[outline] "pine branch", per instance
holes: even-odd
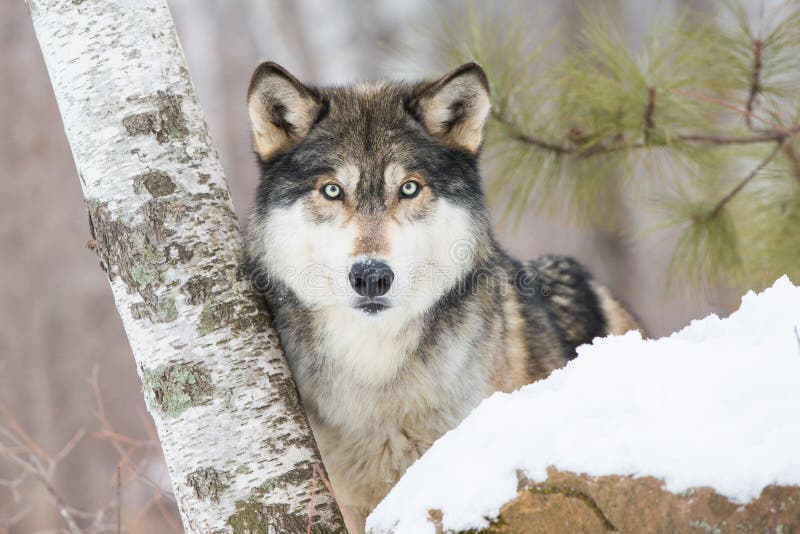
[[[686,134],[678,136],[679,139],[686,142],[693,142],[716,146],[753,144],[773,142],[779,142],[791,135],[796,135],[797,129],[794,134],[781,131],[766,131],[762,133],[746,136],[733,136],[710,134]]]
[[[503,113],[492,108],[491,116],[500,124],[506,128],[511,138],[515,140],[535,147],[553,152],[559,155],[571,153],[571,149],[558,144],[539,139],[524,133],[521,129],[503,114]]]
[[[577,144],[573,141],[557,143],[549,141],[524,133],[522,129],[499,111],[492,110],[492,116],[494,120],[505,127],[511,139],[536,148],[552,152],[559,156],[573,156],[582,158],[634,149],[639,149],[657,146],[668,146],[668,142],[664,140],[659,141],[647,140],[653,135],[646,133],[655,130],[655,124],[652,118],[652,111],[648,104],[645,137],[645,142],[620,142],[589,144],[583,145]],[[790,130],[768,130],[756,134],[737,136],[718,134],[691,133],[675,135],[672,139],[688,143],[693,143],[712,146],[743,145],[776,142],[780,142],[792,136],[797,136],[800,131],[800,125]],[[651,88],[653,96],[656,88]]]
[[[543,71],[505,67],[532,63],[528,48],[495,39],[503,25],[520,19],[518,12],[508,12],[507,20],[495,19],[472,36],[469,52],[485,61],[492,79],[497,78],[491,120],[498,132],[490,139],[503,157],[504,170],[494,190],[508,190],[508,212],[522,212],[536,187],[540,189],[536,209],[548,208],[560,202],[570,202],[568,216],[586,220],[600,218],[597,193],[632,171],[625,160],[641,149],[654,149],[646,167],[635,171],[658,173],[665,179],[654,183],[653,205],[666,210],[662,228],[691,222],[676,248],[671,270],[683,270],[700,280],[723,279],[756,287],[766,278],[786,273],[800,277],[798,246],[780,247],[780,241],[796,239],[794,230],[800,219],[800,111],[795,88],[800,84],[796,61],[800,47],[800,9],[790,0],[772,16],[752,21],[740,0],[731,0],[734,21],[717,20],[680,21],[656,30],[638,53],[628,47],[616,21],[588,9],[583,33],[566,57]],[[719,190],[719,168],[730,160],[736,168],[744,157],[759,158]],[[651,186],[642,175],[630,187]],[[469,32],[454,33],[456,40]]]
[[[713,210],[709,213],[708,218],[710,219],[718,216],[726,204],[733,198],[773,160],[781,151],[788,141],[788,137],[786,137],[778,143],[777,143],[773,151],[756,167],[716,204]]]

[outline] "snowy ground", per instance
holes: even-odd
[[[757,496],[769,484],[800,485],[800,290],[784,276],[764,293],[744,295],[740,309],[725,320],[712,315],[696,322],[667,338],[643,341],[637,333],[601,339],[578,349],[579,357],[547,379],[510,394],[496,394],[483,402],[461,425],[441,438],[405,475],[367,521],[368,532],[433,533],[427,510],[441,509],[445,530],[486,527],[485,517],[496,517],[500,507],[517,495],[517,469],[522,469],[532,481],[545,481],[547,467],[592,475],[650,475],[664,480],[668,490],[676,492],[705,485],[736,501],[745,502]]]

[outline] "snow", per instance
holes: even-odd
[[[711,315],[666,338],[644,341],[637,332],[599,339],[578,349],[579,357],[546,379],[509,394],[497,393],[481,403],[459,426],[439,439],[408,471],[367,520],[368,532],[434,533],[434,525],[427,520],[429,509],[442,510],[444,530],[487,527],[486,517],[496,517],[501,506],[516,497],[518,468],[537,483],[547,479],[547,467],[595,476],[610,475],[654,476],[665,481],[668,491],[679,492],[705,485],[741,504],[757,496],[769,484],[798,485],[800,481],[800,292],[785,275],[763,293],[744,295],[740,309],[725,319]]]

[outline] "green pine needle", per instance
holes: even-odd
[[[740,284],[759,289],[786,272],[800,281],[800,132],[800,3],[788,0],[776,9],[762,8],[755,21],[740,0],[719,0],[709,16],[685,10],[672,19],[659,12],[640,47],[632,49],[618,19],[593,3],[585,3],[581,30],[567,41],[556,32],[544,36],[530,30],[536,20],[549,21],[548,16],[520,3],[503,4],[500,8],[477,2],[466,4],[457,16],[443,16],[431,32],[448,68],[467,61],[478,61],[486,70],[492,84],[492,111],[485,149],[490,201],[504,206],[504,221],[518,221],[521,214],[531,209],[550,214],[565,214],[577,224],[617,226],[616,203],[622,191],[651,199],[644,205],[656,218],[655,229],[681,229],[670,267],[669,286],[688,288]],[[780,141],[785,147],[760,168]]]

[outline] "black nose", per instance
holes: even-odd
[[[349,274],[349,280],[353,288],[359,295],[372,298],[384,295],[388,292],[394,278],[394,274],[390,267],[384,262],[372,260],[365,260],[354,263]]]

